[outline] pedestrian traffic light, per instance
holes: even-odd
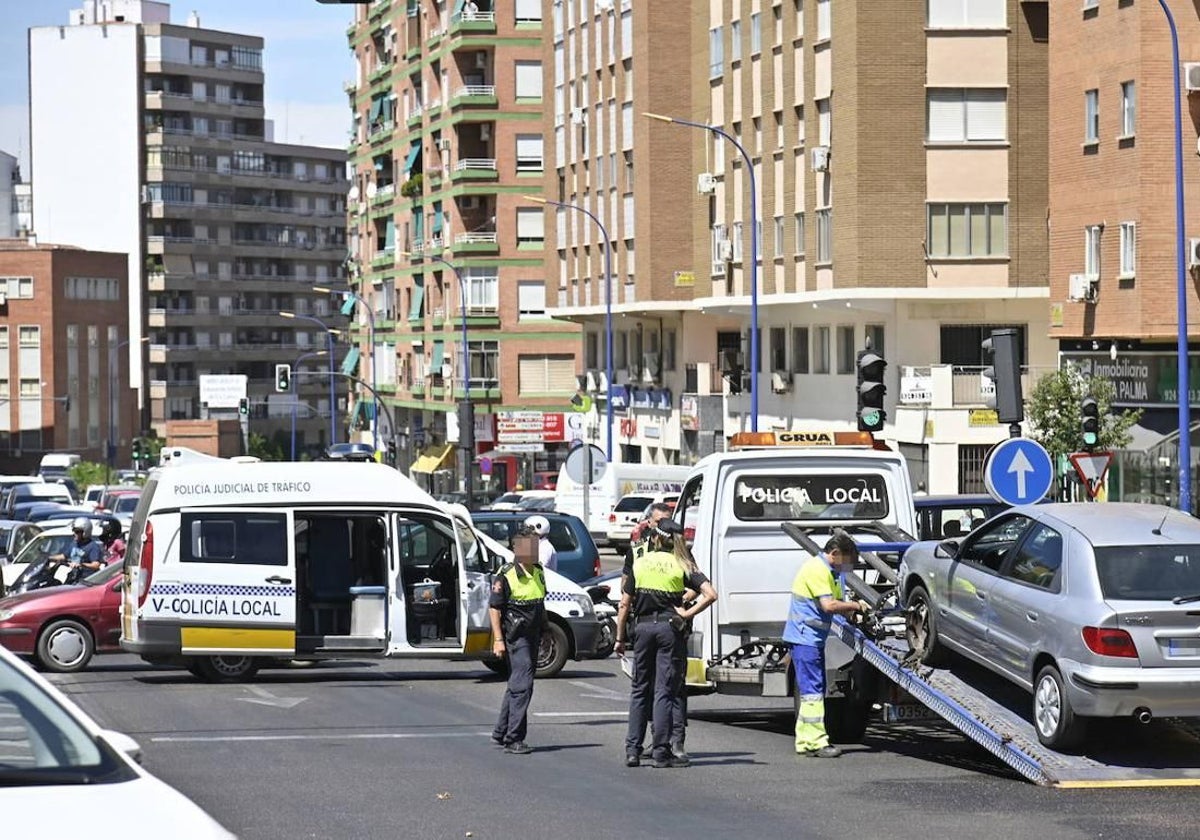
[[[859,431],[874,432],[882,431],[886,417],[884,407],[884,396],[887,390],[883,380],[884,371],[887,365],[886,361],[878,354],[870,350],[858,351],[856,358],[857,380],[857,425]]]
[[[1000,424],[1016,424],[1024,421],[1024,410],[1020,366],[1021,358],[1020,333],[1015,328],[992,330],[990,337],[982,341],[982,349],[986,358],[993,363],[982,371],[983,379],[993,382],[995,391],[994,404]]]
[[[288,364],[275,364],[275,391],[282,393],[288,393],[291,389],[291,366]]]
[[[1090,395],[1083,398],[1081,405],[1081,430],[1084,450],[1091,451],[1099,445],[1100,422],[1099,405],[1097,400]]]
[[[239,414],[243,416],[248,416],[249,404],[248,398],[244,397],[239,399],[239,407],[238,405]]]

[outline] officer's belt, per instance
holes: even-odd
[[[523,600],[509,599],[507,603],[511,606],[527,606],[540,605],[544,603],[544,599]]]
[[[678,614],[674,612],[659,611],[635,616],[635,622],[655,622],[668,621]]]

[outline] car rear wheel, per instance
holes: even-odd
[[[914,586],[907,596],[906,639],[910,648],[923,664],[935,667],[945,664],[948,657],[948,650],[940,642],[935,611],[927,591],[924,586]]]
[[[94,654],[94,644],[91,633],[84,625],[72,619],[60,619],[49,624],[43,631],[38,641],[36,653],[39,664],[47,670],[59,673],[71,673],[84,669]]]
[[[248,680],[258,671],[260,664],[256,657],[246,656],[202,656],[195,660],[195,671],[201,679],[210,682],[234,682]]]
[[[1055,666],[1047,665],[1040,670],[1034,685],[1033,706],[1034,723],[1039,740],[1043,745],[1059,751],[1074,750],[1081,746],[1086,736],[1086,719],[1076,715],[1071,706],[1061,674]]]
[[[557,675],[565,665],[569,654],[569,641],[565,631],[553,622],[547,624],[543,632],[537,654],[535,673],[536,678],[547,678]]]

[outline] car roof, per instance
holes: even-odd
[[[1109,546],[1200,543],[1200,520],[1175,509],[1160,505],[1133,503],[1110,502],[1106,503],[1052,503],[1020,507],[1015,509],[1042,521],[1050,520],[1078,531],[1095,546]]]
[[[957,505],[984,506],[1006,506],[1002,503],[987,494],[949,494],[945,495],[936,495],[914,496],[915,507],[919,508],[926,507],[941,507]]]
[[[579,519],[572,514],[554,511],[535,511],[531,513],[526,510],[482,510],[470,513],[473,520],[497,520],[504,519],[523,520],[534,515],[543,516],[549,520],[562,519]]]

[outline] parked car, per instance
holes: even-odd
[[[362,443],[334,443],[327,448],[323,460],[355,461],[366,462],[376,460],[376,451],[370,444]]]
[[[119,498],[126,496],[140,497],[141,492],[141,488],[134,486],[114,486],[107,489],[102,495],[100,501],[96,506],[96,510],[101,512],[114,510]]]
[[[607,542],[621,554],[628,550],[630,541],[630,533],[633,527],[646,516],[651,505],[660,502],[667,502],[673,506],[679,495],[630,494],[620,497],[608,517]]]
[[[551,512],[541,513],[550,523],[549,539],[557,554],[558,573],[577,583],[600,573],[599,551],[581,519],[571,515]],[[509,546],[523,522],[530,514],[523,511],[504,511],[490,510],[473,513],[471,517],[477,528],[505,546]]]
[[[961,539],[916,543],[905,554],[899,570],[901,591],[908,609],[908,643],[923,662],[936,666],[951,652],[968,657],[1032,693],[1032,719],[1040,742],[1052,748],[1066,751],[1084,744],[1089,718],[1129,717],[1144,723],[1155,717],[1200,717],[1200,694],[1194,689],[1200,673],[1200,644],[1195,617],[1200,596],[1200,520],[1163,506],[1125,503],[1050,503],[1007,510]]]
[[[86,486],[81,503],[82,506],[94,509],[99,503],[103,494],[106,489],[106,485],[97,485],[95,484]]]
[[[19,505],[14,512],[14,516],[28,522],[38,523],[49,520],[76,516],[90,516],[94,512],[82,507],[73,507],[57,502],[36,502]]]
[[[556,500],[554,496],[530,495],[522,498],[515,508],[518,512],[523,512],[527,515],[537,512],[554,512]]]
[[[497,511],[504,510],[515,510],[524,493],[523,491],[515,491],[511,492],[503,493],[492,502],[489,509]]]
[[[28,522],[12,520],[0,520],[0,564],[8,564],[20,552],[22,548],[42,530],[37,526]]]
[[[1010,507],[985,494],[973,495],[930,495],[914,497],[919,532],[916,536],[920,540],[938,540],[958,537],[969,532],[982,523]]]
[[[0,512],[8,519],[18,504],[40,501],[42,502],[51,501],[73,506],[74,500],[66,486],[51,482],[43,482],[39,480],[12,486],[5,500],[4,510]]]
[[[178,840],[208,840],[233,837],[195,804],[140,766],[141,749],[134,740],[118,732],[103,730],[70,699],[8,651],[0,650],[0,715],[5,720],[4,759],[0,766],[0,811],[10,834],[20,834],[21,824],[36,826],[36,830],[26,833],[44,837],[119,837],[137,840],[161,836],[166,825]],[[129,814],[138,813],[138,819],[130,821]]]

